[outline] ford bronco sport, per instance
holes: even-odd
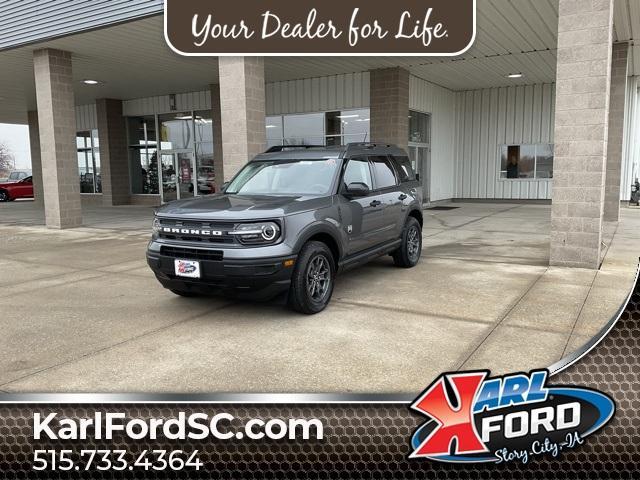
[[[158,209],[153,224],[153,234],[147,250],[147,261],[161,284],[178,295],[185,296],[219,293],[268,299],[288,290],[288,303],[295,310],[309,315],[322,311],[331,299],[336,273],[389,253],[397,266],[408,268],[417,265],[421,254],[422,203],[420,183],[405,152],[395,146],[372,144],[351,144],[347,146],[283,150],[259,155],[242,168],[219,194],[169,203]]]

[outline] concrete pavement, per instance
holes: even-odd
[[[489,368],[496,373],[549,366],[590,339],[619,307],[632,286],[638,259],[640,230],[640,210],[622,209],[622,223],[608,227],[606,256],[601,271],[548,267],[549,205],[455,203],[450,211],[425,210],[423,261],[412,270],[396,269],[388,256],[339,277],[329,309],[310,318],[290,312],[280,302],[258,303],[232,301],[222,298],[182,299],[161,288],[143,260],[153,209],[145,207],[84,208],[84,227],[61,231],[43,229],[41,214],[30,201],[0,204],[0,369],[0,392],[417,392],[443,370]]]

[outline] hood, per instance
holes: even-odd
[[[331,205],[331,197],[305,196],[273,196],[217,194],[172,202],[160,207],[157,211],[158,216],[171,217],[175,216],[187,218],[214,220],[244,220],[277,218],[325,207]]]

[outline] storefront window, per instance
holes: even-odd
[[[159,194],[158,164],[157,149],[157,140],[154,116],[147,116],[143,117],[128,117],[128,125],[131,185],[131,192],[134,194]]]
[[[324,113],[314,113],[312,114],[288,115],[283,117],[284,133],[284,145],[324,145]]]
[[[284,141],[283,116],[267,116],[266,119],[266,130],[267,146],[269,147],[283,145]]]
[[[199,111],[195,113],[194,126],[196,143],[195,145],[197,176],[197,187],[199,195],[206,195],[215,193],[214,156],[213,137],[213,121],[211,111]]]
[[[369,136],[370,114],[367,108],[362,110],[357,110],[330,112],[326,113],[326,145],[345,145],[350,143],[367,141]]]
[[[102,193],[100,170],[100,164],[98,132],[95,129],[91,131],[82,131],[77,133],[76,140],[77,149],[78,169],[81,193]]]
[[[161,141],[160,147],[162,151],[171,150],[179,150],[192,149],[194,141],[193,138],[193,116],[191,112],[185,112],[181,113],[159,115],[159,121]]]
[[[410,111],[409,116],[409,142],[428,144],[430,143],[430,118],[428,114],[414,111]]]
[[[349,143],[369,141],[370,117],[369,109],[361,109],[318,113],[282,115],[266,117],[266,134],[268,147],[280,145],[345,145]]]
[[[503,145],[501,148],[501,161],[500,178],[510,180],[545,179],[549,179],[553,178],[553,145],[549,144],[538,144],[536,145]]]

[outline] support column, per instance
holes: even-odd
[[[30,145],[31,165],[34,193],[34,203],[39,206],[44,206],[43,180],[42,169],[40,143],[40,138],[38,122],[38,111],[28,111],[28,122]]]
[[[224,153],[223,164],[223,180],[227,181],[252,158],[266,149],[265,104],[264,61],[263,57],[219,57],[220,97],[222,148]]]
[[[409,127],[409,73],[406,69],[395,67],[370,71],[370,133],[372,142],[395,144],[406,149],[408,145]]]
[[[100,170],[103,200],[103,205],[108,206],[122,205],[130,203],[130,186],[126,130],[122,107],[122,101],[115,99],[97,99],[96,104],[100,159]]]
[[[42,49],[34,51],[34,66],[42,165],[44,200],[46,225],[50,228],[69,228],[81,225],[82,219],[76,145],[76,126],[72,71],[72,60],[70,52],[51,49]]]
[[[220,192],[224,181],[223,149],[222,130],[221,108],[220,99],[220,84],[211,84],[210,88],[212,112],[213,146],[213,159],[215,180],[216,192]]]
[[[624,129],[625,108],[628,67],[628,53],[629,47],[628,43],[613,44],[612,56],[609,116],[608,140],[606,169],[605,198],[603,216],[603,220],[615,222],[619,221],[620,205],[620,196]]]
[[[554,265],[595,269],[599,268],[601,252],[602,220],[608,127],[613,13],[613,0],[591,1],[559,0],[559,21],[555,131],[554,181],[552,202],[550,264]]]

